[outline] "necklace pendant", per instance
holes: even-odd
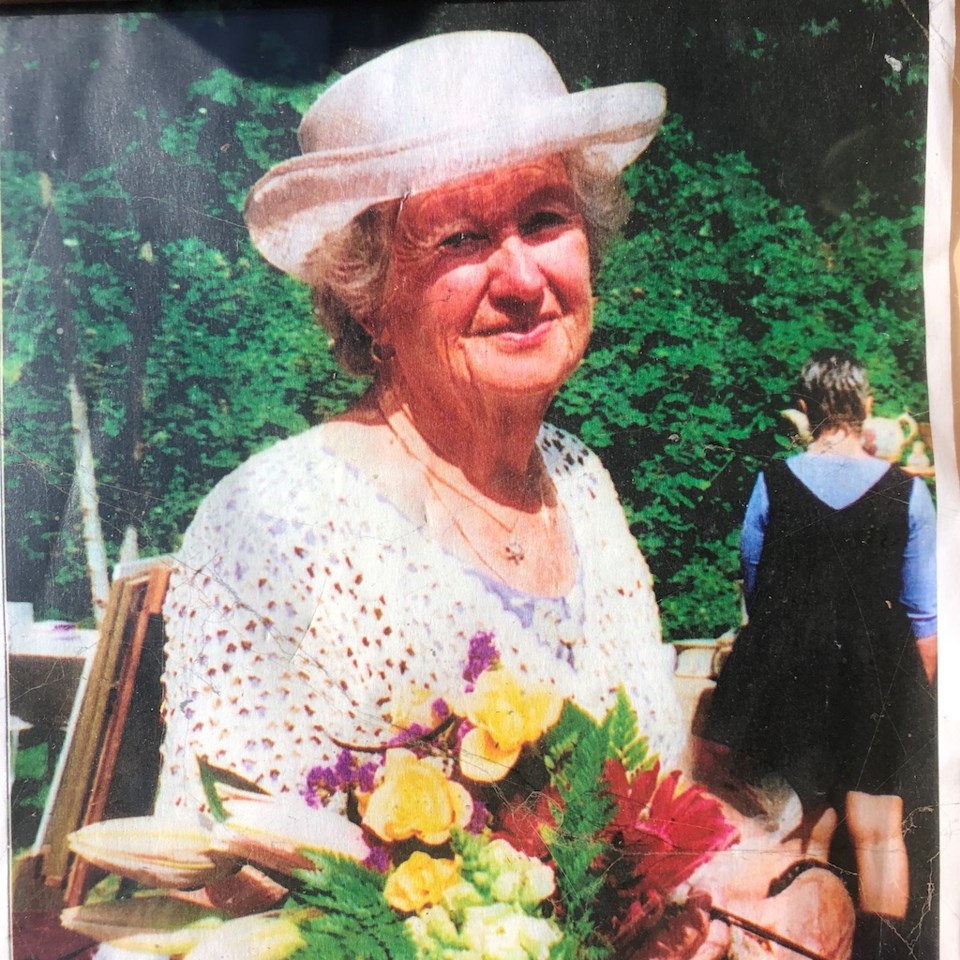
[[[505,552],[508,560],[518,565],[525,557],[524,551],[521,545],[517,541],[512,541],[505,546]]]

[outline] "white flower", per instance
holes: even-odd
[[[484,897],[472,883],[466,880],[462,880],[453,885],[444,892],[441,902],[451,913],[460,913],[468,907],[484,903]]]
[[[455,924],[447,910],[440,906],[432,906],[408,918],[405,922],[415,944],[428,953],[443,947],[455,947],[459,941],[459,933]]]
[[[480,857],[480,862],[493,877],[489,891],[494,899],[501,902],[516,902],[527,907],[534,907],[552,894],[555,888],[555,878],[552,868],[537,859],[528,856],[515,848],[506,840],[496,839],[485,848]]]
[[[341,815],[324,807],[309,809],[300,796],[286,795],[279,797],[227,789],[220,785],[219,791],[228,816],[227,821],[216,825],[214,832],[222,848],[232,856],[289,875],[295,870],[312,868],[313,864],[301,851],[331,852],[362,861],[370,854],[361,829]]]
[[[282,915],[257,914],[228,921],[201,941],[185,955],[184,960],[284,960],[306,944],[296,923]]]
[[[491,960],[548,960],[550,948],[562,938],[562,933],[553,921],[538,917],[533,917],[514,909],[507,903],[467,908],[463,930],[463,941],[468,948]]]
[[[146,886],[179,889],[194,889],[208,885],[236,870],[237,864],[217,841],[206,817],[184,813],[173,816],[155,816],[106,820],[88,825],[70,834],[67,839],[71,850],[98,867],[133,879]]]
[[[161,896],[149,896],[80,906],[66,909],[61,914],[61,924],[64,928],[102,942],[107,942],[119,949],[137,952],[173,955],[186,953],[199,943],[210,931],[223,925],[223,915],[184,901]]]

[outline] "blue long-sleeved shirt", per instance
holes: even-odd
[[[936,521],[934,507],[927,486],[916,477],[911,487],[908,511],[908,537],[903,559],[901,601],[910,619],[915,637],[919,639],[937,633],[936,561]],[[886,462],[872,458],[856,458],[807,452],[788,459],[788,467],[818,498],[836,510],[855,502],[881,477],[888,467]],[[758,477],[746,511],[741,541],[741,565],[748,612],[756,585],[756,578],[770,507],[766,485],[762,472]]]

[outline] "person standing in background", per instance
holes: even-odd
[[[856,858],[861,912],[899,920],[908,908],[909,864],[902,830],[904,779],[934,728],[933,688],[937,650],[935,513],[926,484],[866,453],[860,431],[873,406],[866,371],[856,357],[837,349],[815,353],[802,370],[798,402],[810,421],[813,439],[807,451],[784,461],[775,461],[759,475],[746,511],[741,550],[749,619],[719,677],[705,732],[706,739],[729,747],[734,755],[781,774],[797,792],[803,805],[805,829],[810,832],[830,806],[844,813]]]

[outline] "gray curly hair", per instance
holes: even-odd
[[[334,357],[347,372],[358,375],[373,375],[377,370],[371,352],[372,338],[367,328],[382,300],[401,200],[392,200],[370,207],[344,227],[329,236],[308,257],[308,268],[313,281],[313,311],[316,319],[330,336]],[[580,153],[564,155],[564,161],[573,186],[580,214],[584,220],[590,253],[591,274],[595,275],[610,240],[623,227],[629,212],[629,201],[619,173],[590,161]]]

